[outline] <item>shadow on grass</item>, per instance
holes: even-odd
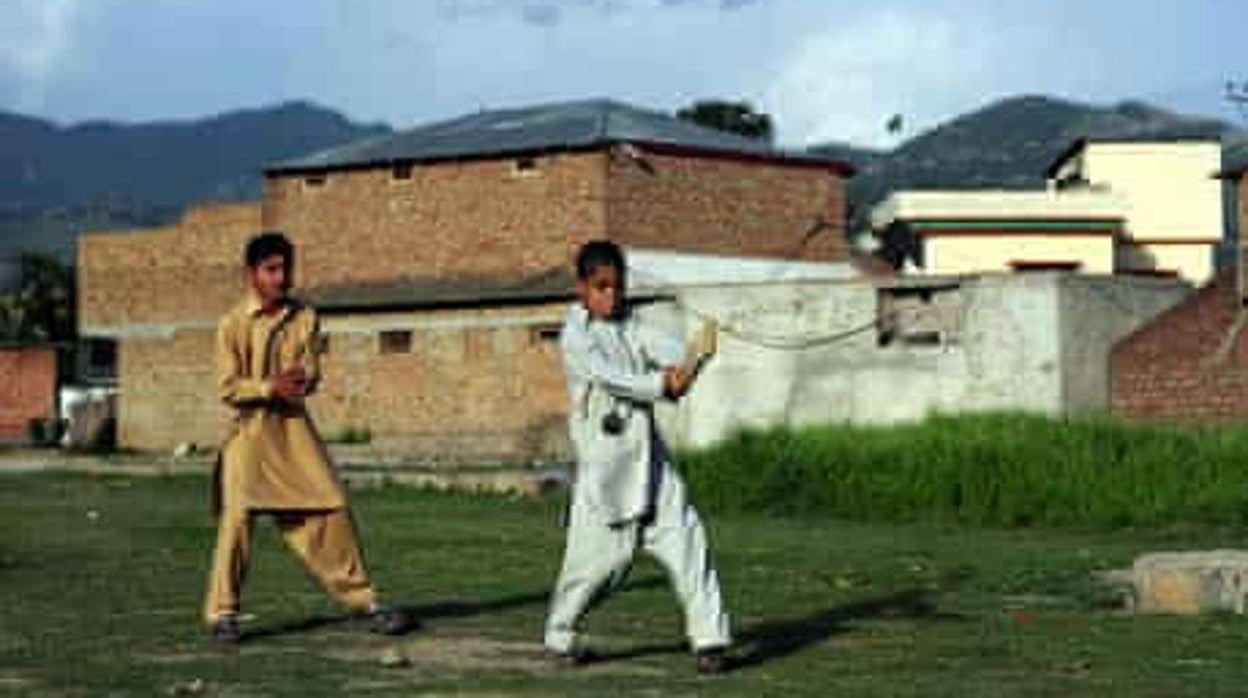
[[[736,668],[746,668],[784,657],[820,643],[846,630],[846,625],[856,620],[877,619],[908,619],[953,620],[961,619],[960,615],[939,613],[936,608],[934,593],[925,589],[912,589],[864,599],[826,609],[803,617],[764,622],[747,628],[741,632],[738,643],[742,650],[734,664]]]
[[[395,604],[398,608],[412,615],[418,623],[442,618],[466,618],[536,604],[544,604],[549,600],[550,590],[545,590],[513,595],[481,601],[441,600],[415,604]],[[244,640],[249,641],[308,632],[331,626],[349,623],[356,619],[346,614],[321,614],[260,627],[245,633]],[[627,583],[621,590],[650,588],[661,586],[664,582],[661,577],[654,576]]]
[[[933,595],[929,590],[913,589],[865,599],[828,608],[805,616],[760,623],[744,628],[737,637],[732,669],[743,669],[784,657],[820,643],[846,630],[846,625],[855,620],[874,619],[911,619],[954,620],[961,619],[960,615],[938,613]],[[686,653],[691,650],[685,641],[638,646],[617,652],[604,652],[598,657],[601,662],[621,661],[654,655]]]

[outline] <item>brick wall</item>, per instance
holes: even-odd
[[[791,257],[844,261],[849,255],[844,239],[844,180],[821,167],[742,161],[719,157],[644,152],[642,165],[626,156],[604,150],[536,157],[531,170],[519,171],[514,159],[440,163],[414,166],[408,179],[397,179],[390,168],[321,173],[312,176],[281,175],[267,179],[263,224],[286,231],[301,247],[300,284],[306,286],[401,277],[477,277],[526,275],[569,264],[573,250],[586,239],[607,236],[632,246],[693,252]],[[807,245],[801,242],[818,222],[825,224]]]
[[[118,406],[118,438],[121,445],[134,448],[166,450],[184,442],[215,446],[223,431],[225,412],[216,400],[214,353],[215,329],[179,330],[170,338],[129,338],[120,342],[118,348],[118,378],[120,388]]]
[[[330,339],[325,364],[325,381],[312,406],[324,433],[332,437],[349,427],[369,429],[378,448],[446,460],[534,460],[566,455],[566,392],[557,342],[552,332],[563,321],[563,304],[537,306],[410,313],[381,316],[325,317],[324,324]],[[378,333],[382,329],[411,331],[411,352],[381,354]]]
[[[608,233],[612,239],[637,247],[735,255],[783,257],[843,261],[849,258],[844,229],[844,179],[824,168],[652,152],[643,149],[640,161],[617,152],[610,160],[607,205]],[[802,241],[819,221],[825,224],[805,245]]]
[[[332,440],[349,428],[370,430],[375,448],[442,460],[536,460],[566,454],[566,398],[557,344],[547,331],[562,322],[563,304],[544,306],[322,318],[328,344],[321,390],[309,403],[323,435]],[[129,339],[120,344],[120,442],[129,447],[166,450],[183,442],[216,445],[223,431],[225,411],[216,400],[211,330],[179,330],[172,339]],[[411,352],[381,354],[378,335],[382,329],[411,331]]]
[[[1234,270],[1225,270],[1199,291],[1116,345],[1111,356],[1113,410],[1120,415],[1137,420],[1214,424],[1248,420],[1248,327],[1235,328],[1239,304]]]
[[[409,277],[436,278],[527,275],[566,264],[571,244],[604,232],[605,158],[604,152],[558,154],[534,158],[534,169],[520,172],[511,159],[442,163],[414,166],[408,179],[396,179],[391,168],[329,172],[319,186],[310,185],[306,177],[287,175],[267,179],[264,204],[264,225],[282,229],[301,247],[299,281],[303,286]]]
[[[0,440],[26,440],[29,436],[29,422],[33,419],[48,419],[56,416],[57,365],[56,351],[51,348],[25,347],[0,347]]]
[[[845,260],[843,179],[823,169],[683,155],[645,154],[646,168],[627,158],[602,151],[551,155],[535,158],[533,170],[520,171],[510,159],[431,164],[412,168],[409,179],[396,179],[390,168],[327,173],[319,186],[310,186],[302,175],[268,178],[263,205],[221,205],[192,209],[178,225],[158,229],[86,235],[79,241],[80,321],[87,333],[113,334],[116,328],[166,325],[204,326],[213,322],[241,295],[240,251],[247,238],[266,226],[284,229],[300,247],[296,281],[300,287],[412,277],[435,278],[528,275],[568,264],[574,248],[587,239],[608,235],[634,246],[700,252]],[[818,220],[829,224],[804,247],[801,242]]]
[[[84,332],[110,334],[107,329],[137,325],[184,324],[212,324],[242,293],[241,250],[246,240],[260,229],[260,206],[252,205],[217,205],[190,209],[178,224],[165,228],[114,233],[92,233],[78,240],[77,265],[79,277],[79,322]]]
[[[1247,310],[1242,306],[1237,269],[1227,269],[1220,272],[1200,291],[1117,345],[1111,358],[1113,377],[1113,404],[1116,414],[1142,420],[1213,424],[1248,421],[1248,324],[1240,315]],[[1243,237],[1248,229],[1248,176],[1238,180],[1238,215],[1242,264]]]

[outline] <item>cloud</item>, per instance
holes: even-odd
[[[800,38],[782,57],[774,78],[763,89],[763,107],[779,115],[782,139],[791,143],[803,143],[846,140],[864,144],[883,145],[889,140],[884,126],[893,113],[902,113],[908,122],[928,123],[952,106],[948,97],[962,96],[976,85],[991,56],[991,47],[969,16],[942,15],[898,7],[871,11],[846,23],[829,24]]]
[[[1248,20],[1248,2],[1192,3],[1181,0],[1153,0],[1145,12],[1132,11],[1138,0],[1053,0],[1043,3],[1004,3],[982,0],[673,0],[0,0],[5,6],[0,28],[0,106],[64,120],[185,118],[301,97],[325,103],[359,120],[385,120],[400,127],[490,107],[604,96],[669,111],[700,98],[746,99],[775,116],[780,143],[794,146],[828,139],[887,145],[886,122],[894,112],[905,116],[906,136],[1005,94],[1027,92],[1108,101],[1130,96],[1167,95],[1172,107],[1192,103],[1195,85],[1220,84],[1224,71],[1245,63],[1237,29]]]
[[[0,26],[0,73],[6,77],[0,84],[12,84],[17,93],[9,98],[20,108],[35,109],[40,107],[47,84],[65,58],[71,47],[70,36],[73,25],[83,5],[75,0],[6,0],[5,17]]]

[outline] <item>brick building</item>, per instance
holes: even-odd
[[[541,458],[563,451],[564,393],[554,337],[570,294],[569,254],[585,240],[608,237],[632,248],[843,263],[851,256],[844,237],[844,182],[850,167],[827,159],[779,152],[764,144],[607,100],[484,112],[323,151],[267,170],[262,204],[200,208],[169,229],[86,236],[79,244],[82,333],[119,340],[120,442],[135,448],[166,448],[185,440],[210,445],[217,437],[220,413],[213,400],[212,337],[216,319],[242,292],[238,255],[244,239],[264,228],[283,229],[299,247],[298,286],[323,312],[328,342],[325,384],[313,407],[327,435],[368,431],[378,445],[411,453],[466,458]]]
[[[1133,419],[1214,424],[1248,420],[1248,331],[1246,317],[1243,248],[1242,234],[1248,223],[1248,145],[1225,149],[1222,171],[1218,175],[1235,195],[1229,198],[1235,203],[1231,213],[1238,218],[1240,262],[1220,272],[1201,290],[1121,341],[1111,354],[1113,411]]]
[[[58,353],[55,347],[48,345],[0,345],[0,441],[24,441],[31,437],[31,422],[36,420],[48,422],[57,417]]]

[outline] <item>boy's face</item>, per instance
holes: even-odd
[[[601,265],[592,269],[588,277],[577,281],[577,292],[580,300],[593,319],[610,319],[617,316],[622,306],[624,295],[624,276],[621,270],[611,265]]]
[[[291,284],[291,266],[283,255],[273,255],[262,259],[258,265],[248,268],[249,282],[261,301],[266,307],[274,305],[284,299],[288,294]]]

